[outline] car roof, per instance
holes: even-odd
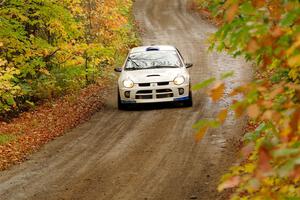
[[[130,53],[146,52],[147,51],[176,51],[176,48],[174,46],[168,45],[152,45],[150,46],[142,46],[136,47],[131,49]]]

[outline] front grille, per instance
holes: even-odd
[[[170,98],[174,96],[174,95],[171,89],[157,89],[156,92],[156,98]]]
[[[138,99],[157,99],[170,98],[174,97],[174,95],[172,89],[166,88],[158,89],[161,87],[159,87],[156,89],[150,90],[146,88],[144,90],[142,87],[147,87],[151,86],[151,83],[140,83],[138,84],[141,88],[141,90],[137,91],[136,94],[135,98]],[[153,84],[155,85],[153,86],[165,86],[169,85],[169,82],[158,82]]]
[[[169,82],[158,82],[157,85],[160,86],[164,86],[169,85]]]
[[[139,86],[142,87],[149,87],[150,85],[150,83],[139,83]]]
[[[136,93],[138,94],[150,94],[154,91],[150,90],[141,90]]]
[[[152,94],[150,95],[136,95],[136,99],[153,99],[153,95]]]
[[[157,93],[156,98],[170,98],[174,96],[173,93],[168,93],[166,94],[158,94]]]
[[[159,93],[169,93],[173,91],[170,89],[157,89],[156,92]]]
[[[169,82],[157,82],[156,85],[159,86],[165,86],[169,85]],[[138,85],[141,87],[147,87],[151,86],[151,83],[139,83]]]

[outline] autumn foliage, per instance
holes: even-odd
[[[130,9],[133,3],[129,0],[30,0],[26,1],[20,0],[0,1],[0,117],[3,121],[7,116],[33,106],[39,100],[57,97],[77,90],[96,80],[103,75],[104,69],[118,63],[129,48],[138,42],[132,22]]]
[[[46,143],[63,134],[90,117],[94,113],[103,106],[102,98],[105,93],[105,86],[110,78],[111,67],[123,62],[128,50],[139,42],[131,14],[132,0],[9,0],[0,1],[0,171],[6,169],[12,165],[24,161],[29,154],[37,150]],[[21,112],[25,110],[29,112]]]
[[[242,56],[246,59],[255,63],[255,69],[258,74],[253,82],[237,87],[231,92],[232,104],[228,110],[234,111],[237,117],[247,115],[251,121],[257,124],[257,128],[244,136],[244,145],[242,152],[244,158],[239,165],[232,167],[231,171],[223,177],[222,182],[219,187],[220,191],[229,188],[235,188],[231,199],[300,199],[300,69],[300,1],[286,0],[273,0],[269,1],[261,0],[227,0],[205,1],[199,0],[199,5],[203,8],[209,9],[214,16],[223,18],[223,23],[211,39],[213,48],[221,51],[225,50],[234,56]],[[203,136],[203,130],[212,127],[217,127],[223,123],[226,113],[223,109],[215,121],[201,121],[194,126],[200,129],[199,138]],[[224,88],[224,83],[218,81],[214,86],[210,93],[213,100],[217,101],[223,96]],[[210,79],[193,87],[199,89],[212,83],[216,80]]]

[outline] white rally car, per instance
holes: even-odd
[[[172,46],[161,45],[159,46],[144,46],[133,48],[129,53],[123,67],[119,68],[115,68],[115,71],[121,73],[118,81],[118,109],[126,109],[129,104],[153,103],[164,102],[182,102],[184,106],[192,106],[192,93],[190,87],[190,77],[187,69],[194,65],[190,63],[185,63],[178,49]]]

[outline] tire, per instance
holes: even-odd
[[[189,99],[183,102],[183,106],[186,107],[192,107],[193,106],[193,102],[192,93],[190,89],[189,94]]]
[[[118,90],[118,109],[121,110],[127,110],[127,107],[125,103],[124,105],[121,101],[120,94]]]

